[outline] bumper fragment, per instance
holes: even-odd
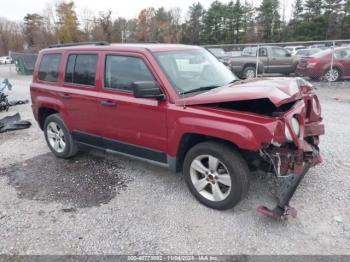
[[[277,195],[278,202],[275,208],[271,209],[264,206],[257,207],[258,212],[264,215],[272,218],[276,220],[287,220],[289,216],[296,219],[297,214],[297,210],[289,205],[289,203],[295,192],[300,183],[311,166],[308,165],[304,167],[302,174],[298,175],[294,174],[284,177],[280,177],[278,182]]]

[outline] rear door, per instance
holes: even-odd
[[[83,134],[91,134],[96,136],[100,136],[99,113],[99,94],[98,90],[99,80],[96,68],[98,63],[99,56],[97,52],[67,52],[66,57],[65,70],[63,88],[59,95],[66,108],[69,127],[73,132],[74,137],[81,142],[90,142],[98,147],[102,145],[101,139],[99,143],[88,141],[83,141],[89,138]]]
[[[166,116],[167,102],[149,98],[135,98],[133,94],[132,83],[138,81],[155,81],[160,83],[151,68],[151,66],[147,59],[140,54],[130,53],[105,53],[104,60],[104,84],[102,89],[101,114],[105,147],[117,151],[160,162],[166,162],[166,151],[167,139]]]
[[[283,48],[279,47],[272,47],[270,48],[269,61],[269,73],[290,73],[294,72],[294,59],[288,51]]]

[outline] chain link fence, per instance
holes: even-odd
[[[350,87],[350,40],[333,40],[329,41],[288,42],[274,43],[240,44],[211,45],[204,46],[221,61],[227,65],[239,78],[246,79],[260,77],[301,77],[312,82],[316,81],[338,86]]]

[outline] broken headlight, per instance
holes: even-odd
[[[291,121],[291,126],[292,130],[298,138],[300,135],[300,125],[298,119],[295,117],[293,117]],[[288,142],[292,142],[293,141],[292,134],[291,134],[289,129],[286,124],[285,129],[285,135],[286,139]]]
[[[318,115],[320,114],[320,105],[318,100],[316,96],[314,96],[312,100],[312,108],[315,114]]]

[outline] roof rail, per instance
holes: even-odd
[[[53,48],[66,47],[74,46],[89,45],[109,45],[109,43],[105,41],[101,41],[97,42],[80,42],[74,43],[58,44],[53,44],[49,46],[49,48]]]

